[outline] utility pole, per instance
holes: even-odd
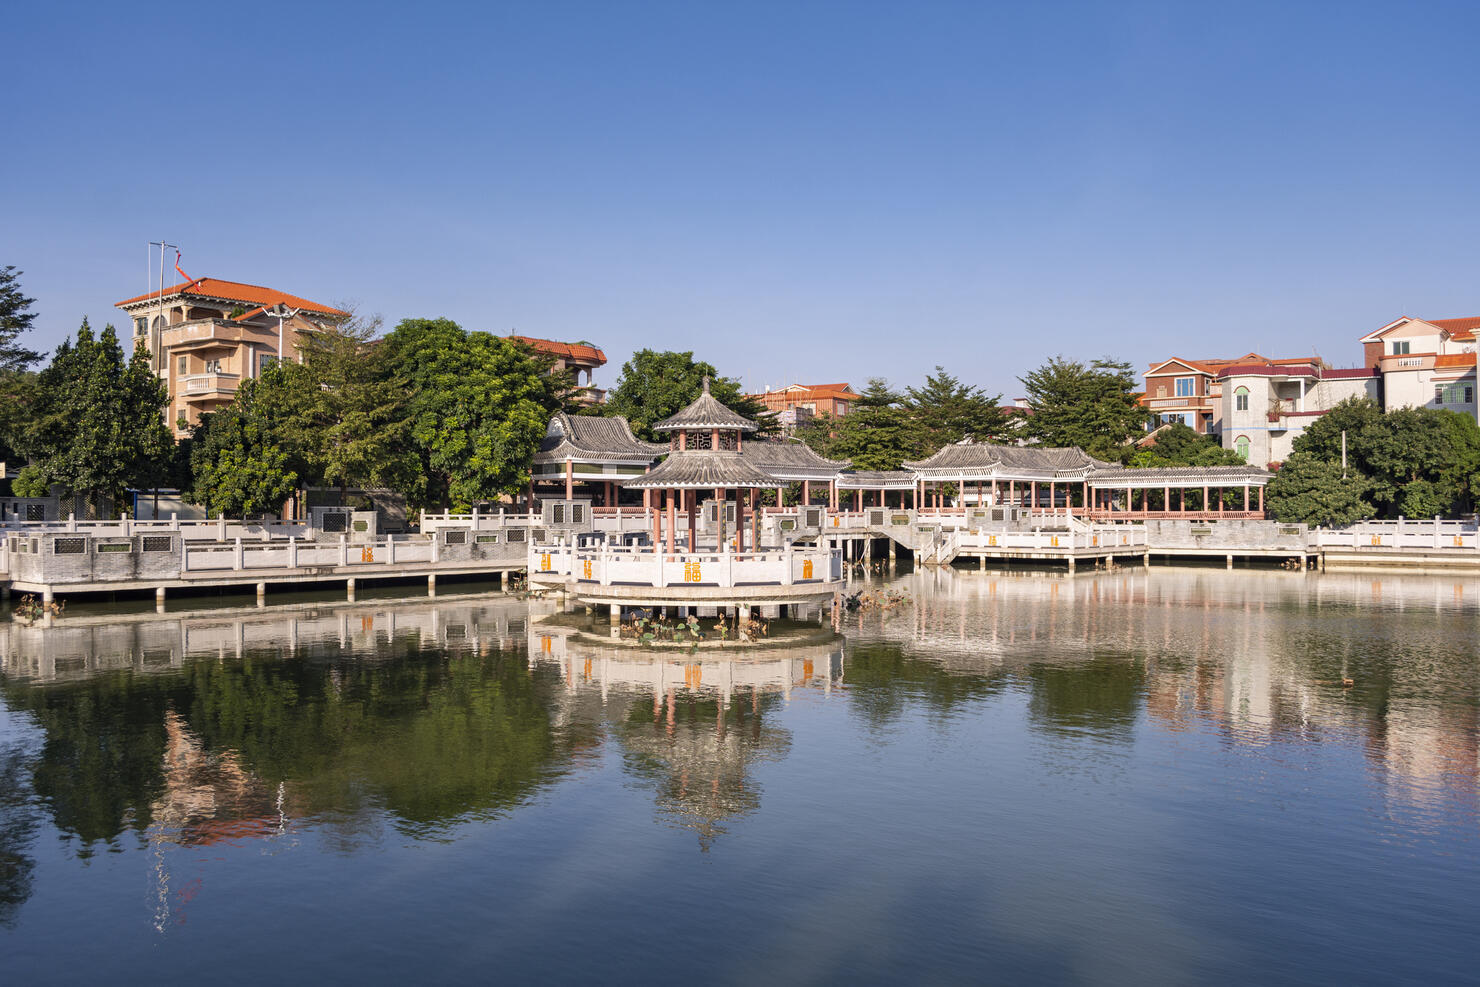
[[[163,325],[163,286],[165,255],[165,249],[178,249],[177,245],[161,241],[150,241],[149,247],[159,247],[158,295],[156,299],[156,316],[150,319],[148,338],[149,342],[152,368],[157,372],[163,369],[162,337]],[[157,318],[159,325],[155,325]]]

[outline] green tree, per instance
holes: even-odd
[[[936,366],[935,373],[927,376],[923,386],[907,388],[907,396],[904,402],[916,428],[921,431],[924,444],[933,451],[965,439],[981,442],[999,440],[1006,428],[1006,418],[999,405],[1000,395],[989,396],[979,388],[963,384],[941,366]]]
[[[851,461],[856,468],[866,470],[898,470],[903,461],[923,458],[935,450],[930,445],[931,437],[921,430],[915,418],[905,404],[905,397],[891,388],[887,380],[873,377],[845,416],[818,416],[798,431],[798,436],[820,454],[830,458]]]
[[[31,308],[35,300],[24,295],[20,288],[19,278],[23,272],[11,265],[0,268],[0,374],[22,371],[41,360],[41,354],[19,345],[18,339],[22,334],[32,329],[37,315]]]
[[[1480,484],[1480,428],[1470,416],[1428,408],[1404,408],[1384,414],[1378,403],[1364,397],[1345,400],[1314,422],[1294,443],[1294,452],[1336,466],[1339,474],[1345,437],[1346,474],[1361,479],[1363,494],[1373,516],[1391,518],[1399,516],[1420,517],[1472,510]]]
[[[393,487],[401,490],[413,485],[416,465],[409,446],[403,406],[406,397],[389,374],[384,346],[374,342],[380,320],[353,316],[341,323],[306,335],[302,344],[303,371],[285,376],[285,440],[299,452],[309,471],[308,479],[345,491],[349,487]]]
[[[50,364],[38,375],[33,417],[22,449],[49,483],[58,483],[66,494],[79,494],[120,504],[128,487],[146,482],[172,446],[162,415],[167,398],[164,387],[151,370],[142,351],[126,362],[112,325],[96,337],[85,319],[74,341],[66,341],[59,347]]]
[[[210,514],[222,516],[275,513],[295,490],[299,475],[290,463],[281,414],[282,400],[275,400],[289,369],[282,364],[274,364],[259,378],[243,382],[230,406],[203,416],[196,429],[190,459],[193,476],[192,500],[205,506]]]
[[[1359,471],[1348,468],[1345,479],[1339,462],[1321,458],[1309,452],[1295,451],[1270,480],[1266,490],[1266,509],[1273,518],[1280,521],[1313,525],[1340,526],[1375,516],[1375,509],[1366,496],[1370,488],[1369,480]]]
[[[409,493],[413,504],[468,508],[474,501],[517,491],[528,483],[532,463],[552,413],[561,406],[566,381],[548,374],[548,364],[508,340],[483,332],[467,332],[450,319],[404,319],[384,341],[388,370],[407,395],[404,411],[409,437],[419,461],[419,483]]]
[[[778,429],[774,416],[768,414],[761,403],[744,395],[737,380],[721,377],[710,363],[695,360],[692,352],[658,351],[644,349],[638,351],[624,364],[616,386],[609,392],[607,402],[596,413],[625,416],[637,437],[649,441],[659,441],[660,437],[652,433],[652,425],[678,412],[700,396],[703,378],[711,379],[711,394],[724,405],[755,422],[761,435],[774,434]]]
[[[1197,432],[1182,422],[1175,422],[1155,432],[1154,444],[1138,450],[1133,454],[1128,465],[1135,468],[1186,466],[1243,465],[1244,461],[1236,452],[1224,448],[1211,437]]]
[[[1032,414],[1026,421],[1026,433],[1049,447],[1077,447],[1101,459],[1124,461],[1130,457],[1129,440],[1142,432],[1146,414],[1137,398],[1135,378],[1130,364],[1106,359],[1096,360],[1088,365],[1057,356],[1019,380],[1025,385]]]

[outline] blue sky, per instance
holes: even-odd
[[[1470,67],[1480,35],[1480,5],[1461,3],[575,3],[405,4],[24,4],[4,14],[7,147],[0,159],[0,264],[16,264],[41,314],[38,345],[50,349],[84,317],[122,323],[111,303],[145,290],[147,240],[180,243],[187,272],[265,284],[327,302],[351,300],[387,319],[444,315],[472,328],[597,342],[613,361],[596,380],[609,384],[636,347],[690,349],[753,386],[887,377],[911,385],[937,364],[1010,399],[1020,376],[1055,354],[1146,362],[1165,356],[1320,355],[1339,367],[1360,361],[1359,336],[1402,313],[1434,318],[1480,315],[1476,286],[1480,91]]]

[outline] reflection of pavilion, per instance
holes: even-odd
[[[598,688],[611,733],[628,753],[631,770],[654,783],[659,815],[697,832],[704,850],[726,831],[726,821],[758,809],[761,795],[750,775],[754,764],[784,758],[790,751],[790,731],[764,723],[766,712],[778,698],[789,698],[793,689],[821,687],[826,696],[843,677],[844,657],[840,643],[783,649],[670,657],[621,648],[570,644],[569,637],[536,627],[530,631],[530,659],[558,666],[571,699]]]

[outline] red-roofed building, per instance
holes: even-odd
[[[814,416],[822,414],[838,417],[846,415],[859,396],[848,383],[809,385],[794,384],[782,389],[747,395],[765,406],[768,412],[777,415],[785,431],[790,432]]]
[[[605,400],[605,391],[593,387],[593,371],[607,363],[603,350],[583,341],[570,343],[511,334],[509,340],[553,360],[552,371],[568,371],[572,373],[576,387],[575,398],[580,403],[590,405],[599,404]],[[581,382],[581,373],[585,373],[585,384]]]
[[[213,278],[199,278],[115,303],[132,319],[134,349],[149,352],[152,367],[166,386],[169,397],[168,419],[178,438],[189,434],[201,415],[229,405],[242,381],[259,376],[270,361],[298,353],[301,335],[346,319],[348,312],[271,288]]]
[[[1292,360],[1239,362],[1221,369],[1218,376],[1222,396],[1220,414],[1222,446],[1237,452],[1247,461],[1257,466],[1271,466],[1288,458],[1294,442],[1307,426],[1340,402],[1352,397],[1379,399],[1381,387],[1380,375],[1372,368],[1332,369],[1315,357]]]
[[[1380,373],[1383,382],[1382,395],[1384,411],[1407,407],[1429,407],[1475,414],[1480,407],[1476,402],[1476,329],[1480,327],[1480,317],[1433,320],[1402,317],[1362,337],[1365,363]]]
[[[1219,375],[1224,368],[1241,364],[1266,364],[1272,362],[1253,352],[1231,359],[1188,359],[1176,357],[1152,363],[1145,375],[1145,389],[1139,401],[1150,412],[1148,430],[1173,422],[1182,422],[1202,434],[1217,436],[1220,432],[1222,412],[1222,393]]]

